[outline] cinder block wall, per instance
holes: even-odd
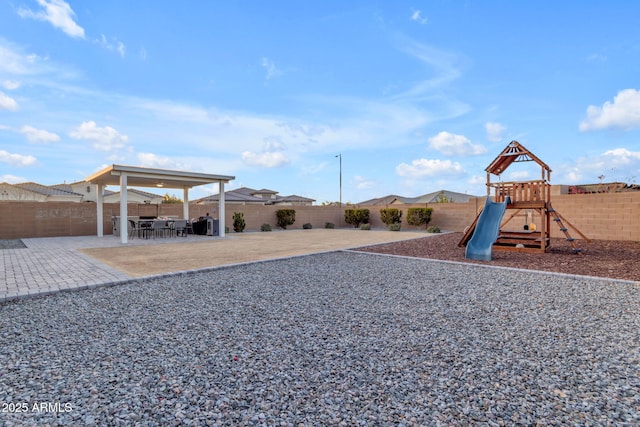
[[[553,195],[552,202],[554,208],[571,223],[591,239],[640,241],[640,192],[634,193],[611,193],[576,195]],[[13,202],[1,201],[0,206],[0,239],[65,236],[96,235],[96,207],[94,203],[52,202]],[[233,212],[243,212],[247,231],[257,231],[266,222],[276,229],[276,210],[286,208],[296,209],[296,221],[289,229],[301,229],[304,223],[311,223],[314,228],[323,228],[327,222],[334,223],[337,228],[350,227],[344,220],[344,210],[349,207],[325,206],[263,206],[227,204],[226,209],[226,225],[233,234]],[[475,198],[466,203],[459,203],[377,206],[366,206],[370,211],[370,218],[373,229],[386,227],[380,220],[380,208],[393,207],[403,210],[402,229],[407,230],[418,229],[406,222],[408,207],[433,207],[431,224],[449,231],[462,231],[472,223],[477,213],[484,205],[484,198]],[[104,234],[112,234],[112,216],[119,216],[119,204],[104,204]],[[190,218],[202,217],[208,212],[214,217],[218,216],[217,205],[190,205]],[[158,215],[182,217],[183,208],[181,204],[158,205]],[[525,213],[521,212],[509,222],[508,227],[516,229],[524,225]],[[551,237],[564,237],[559,228],[552,220]],[[132,203],[128,206],[130,215],[137,215],[138,205]],[[534,217],[534,221],[540,227],[539,218]],[[513,213],[508,210],[504,220]],[[580,237],[572,232],[573,237]]]

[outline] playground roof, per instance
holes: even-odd
[[[534,161],[542,167],[543,170],[550,174],[551,170],[547,164],[546,164],[517,141],[513,140],[507,146],[492,162],[485,170],[487,172],[496,175],[502,174],[512,163],[517,162]]]

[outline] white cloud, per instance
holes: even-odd
[[[178,162],[174,159],[169,157],[161,156],[151,153],[138,153],[137,158],[141,166],[146,167],[157,168],[172,169],[189,170],[189,168],[182,164]]]
[[[485,146],[472,144],[469,139],[462,135],[457,135],[444,131],[428,139],[430,147],[448,156],[470,156],[483,154],[487,152]]]
[[[0,176],[0,182],[6,182],[12,184],[13,184],[25,182],[28,180],[26,178],[8,174],[6,174]]]
[[[527,179],[531,177],[531,175],[529,171],[516,171],[512,172],[508,172],[506,178],[509,180],[515,181],[519,181]]]
[[[74,19],[76,15],[69,5],[69,4],[62,0],[35,0],[45,10],[35,11],[22,8],[18,9],[18,13],[21,17],[34,19],[48,22],[68,35],[72,37],[84,38],[84,29],[77,24]]]
[[[617,148],[612,150],[606,151],[603,155],[608,158],[615,164],[628,164],[636,161],[640,161],[640,152],[633,152],[625,148]]]
[[[57,134],[49,132],[45,130],[37,129],[31,126],[25,125],[20,129],[20,133],[24,134],[29,142],[44,142],[46,143],[51,142],[56,142],[60,140],[60,138]]]
[[[587,118],[580,123],[579,127],[580,131],[587,131],[611,128],[616,128],[624,130],[628,130],[640,128],[640,91],[633,89],[626,89],[619,92],[614,98],[613,103],[608,101],[604,103],[602,107],[590,105],[587,109]]]
[[[29,166],[37,164],[37,160],[34,156],[17,154],[10,153],[4,150],[0,150],[0,162],[7,163],[14,166]]]
[[[500,142],[503,138],[505,130],[506,132],[506,127],[496,122],[487,122],[485,125],[486,132],[488,140],[494,142]]]
[[[596,62],[594,61],[601,62],[605,62],[607,59],[608,58],[604,55],[596,53],[595,53],[593,54],[592,54],[587,57],[587,61],[592,62]]]
[[[9,90],[14,90],[19,88],[20,86],[20,82],[11,80],[4,80],[1,85],[6,89]]]
[[[354,176],[352,182],[356,189],[360,190],[369,189],[374,187],[376,183],[374,180],[367,179],[361,176]]]
[[[103,33],[100,38],[95,40],[94,42],[106,49],[110,51],[114,51],[118,53],[120,57],[124,58],[126,51],[126,46],[122,42],[118,40],[114,37],[112,41],[108,40]]]
[[[417,178],[451,176],[459,176],[465,174],[463,167],[457,162],[453,162],[449,160],[429,159],[419,159],[413,160],[410,165],[402,163],[396,167],[396,174],[404,177]]]
[[[435,89],[441,89],[460,77],[462,75],[458,63],[462,60],[458,56],[412,40],[406,40],[402,47],[403,51],[416,59],[432,68],[434,77],[420,82],[414,85],[408,90],[400,94],[395,98],[421,98]],[[437,94],[441,97],[443,95]]]
[[[10,111],[17,111],[18,109],[18,105],[16,101],[12,98],[6,95],[2,92],[0,90],[0,109],[2,109]]]
[[[125,146],[129,139],[127,135],[120,134],[116,129],[108,126],[100,128],[96,126],[96,122],[90,121],[88,122],[84,122],[69,133],[72,138],[91,141],[93,142],[93,147],[101,151],[109,151],[122,148]]]
[[[39,56],[35,54],[24,53],[22,47],[13,44],[5,40],[0,37],[0,71],[15,75],[35,75],[55,71],[69,73],[69,70],[60,69],[56,69],[47,62],[49,58]],[[19,83],[15,81],[4,80],[3,86],[9,90],[17,89]]]
[[[472,185],[477,185],[486,184],[486,176],[483,176],[475,175],[471,177],[467,182]]]
[[[247,165],[254,166],[270,168],[280,167],[289,163],[289,159],[281,152],[272,152],[256,153],[248,151],[244,151],[242,154],[242,159]]]
[[[422,25],[426,24],[428,22],[428,18],[427,17],[422,15],[422,11],[420,10],[413,10],[412,8],[411,20],[416,22]]]
[[[616,149],[606,151],[600,155],[587,157],[580,157],[572,164],[561,165],[559,177],[565,183],[580,183],[585,184],[597,182],[599,176],[604,175],[606,181],[615,181],[630,182],[639,178],[640,164],[640,151],[631,151],[625,148],[614,148]]]
[[[263,57],[261,61],[261,65],[266,71],[266,79],[268,80],[277,77],[281,76],[283,74],[282,71],[277,68],[275,64],[271,59],[264,57]]]

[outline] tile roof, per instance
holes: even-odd
[[[60,188],[57,186],[46,186],[33,182],[25,182],[27,183],[12,184],[16,187],[29,191],[36,193],[42,194],[48,196],[60,196],[81,197],[84,195],[74,192],[70,188]]]
[[[443,197],[450,201],[458,203],[462,202],[463,203],[476,196],[444,190],[434,192],[415,197],[407,197],[396,195],[389,195],[377,198],[366,200],[356,204],[361,206],[372,205],[387,205],[395,202],[403,204],[434,203],[439,202]]]

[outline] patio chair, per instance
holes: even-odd
[[[154,220],[152,224],[151,231],[153,235],[154,239],[159,235],[162,234],[162,237],[166,237],[166,233],[169,231],[170,233],[170,228],[168,224],[168,221],[164,220]]]
[[[139,238],[140,236],[140,230],[137,226],[136,222],[133,220],[128,220],[128,238],[132,238],[137,234]]]
[[[178,236],[187,237],[187,220],[174,220],[173,225],[172,232],[175,233],[176,238]]]

